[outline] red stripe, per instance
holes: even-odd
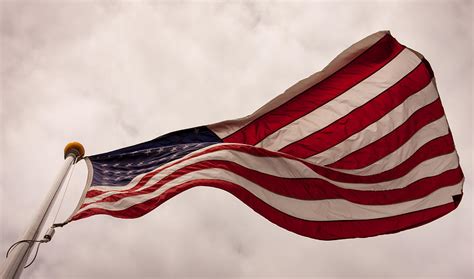
[[[123,193],[132,192],[140,188],[146,184],[150,179],[158,173],[171,167],[186,160],[208,153],[219,150],[226,149],[226,146],[222,146],[218,144],[215,146],[210,148],[203,151],[199,151],[195,153],[189,157],[178,159],[174,161],[170,164],[164,167],[150,172],[145,175],[138,181],[136,185],[131,188],[127,189],[115,189],[112,191],[116,191],[119,193]],[[89,189],[86,194],[86,198],[91,198],[111,191],[106,191],[95,189]],[[91,160],[91,163],[94,164],[95,162]],[[92,184],[91,187],[95,187]]]
[[[196,186],[205,185],[222,189],[232,194],[260,214],[275,224],[295,233],[316,239],[329,240],[359,237],[368,237],[383,234],[393,233],[422,225],[440,217],[455,209],[456,205],[454,202],[436,207],[401,215],[384,218],[365,220],[333,221],[309,221],[293,217],[273,208],[238,185],[229,182],[216,180],[193,180],[171,189],[154,198],[121,211],[113,211],[96,208],[89,209],[73,216],[72,220],[77,220],[98,214],[105,214],[120,218],[137,218],[149,212],[158,206],[176,195]]]
[[[406,161],[394,168],[386,171],[380,174],[366,176],[347,174],[315,165],[299,160],[319,174],[332,180],[336,181],[352,183],[376,183],[395,179],[403,176],[420,163],[426,160],[445,154],[451,153],[454,149],[454,145],[451,134],[435,139],[426,144],[417,151]],[[275,154],[288,159],[298,160],[297,159],[260,148],[248,146],[218,146],[190,157],[192,158],[209,152],[227,149],[236,150],[256,156],[261,156],[276,157]],[[155,175],[160,171],[155,171],[145,175],[146,179],[142,179],[138,184],[130,189],[118,191],[114,196],[119,197],[123,197],[127,196],[131,193],[144,193],[135,191],[145,185],[153,175]],[[103,190],[90,189],[86,194],[87,199],[108,192]],[[169,176],[162,179],[163,182],[167,182],[177,177],[175,176]],[[192,170],[197,170],[196,164],[192,164],[190,168],[195,168]],[[265,177],[266,174],[255,171]],[[320,179],[321,183],[330,183]],[[258,184],[262,184],[256,180],[254,181]],[[297,178],[303,180],[306,178]],[[271,191],[272,188],[267,188]]]
[[[232,150],[236,150],[249,153],[250,154],[263,157],[263,156],[278,157],[277,153],[257,148],[256,147],[237,144],[233,145],[229,144],[223,145],[217,144],[203,151],[198,151],[188,157],[179,159],[164,167],[153,171],[148,173],[143,177],[140,180],[136,185],[129,189],[115,190],[114,191],[125,193],[134,191],[140,188],[144,185],[154,176],[158,173],[171,167],[184,161],[209,153],[217,151],[229,149]],[[91,198],[110,191],[106,191],[95,189],[90,189],[86,194],[86,198]],[[292,158],[292,156],[287,156],[284,154],[280,154],[286,158]],[[92,160],[91,163],[95,163]],[[90,186],[94,188],[94,185]]]
[[[329,182],[322,179],[310,178],[285,178],[277,177],[244,167],[238,164],[232,162],[216,160],[209,160],[189,165],[175,171],[149,187],[136,191],[120,192],[91,203],[86,203],[81,206],[82,208],[93,203],[110,202],[116,202],[123,198],[151,193],[175,179],[195,171],[212,168],[217,168],[227,170],[243,177],[268,190],[277,194],[293,198],[305,200],[338,199],[345,199],[355,203],[379,205],[402,202],[419,198],[432,192],[442,187],[453,185],[461,181],[463,176],[459,168],[454,170],[447,171],[437,176],[421,179],[410,184],[400,189],[380,191],[364,191],[341,188]],[[415,157],[422,157],[429,153],[427,156],[437,156],[439,152],[445,152],[449,150],[442,150],[444,146],[448,146],[445,140],[434,140],[432,145],[426,145],[426,150],[441,150],[435,152],[422,152],[425,150],[421,149],[420,155],[414,154]],[[366,180],[370,179],[374,180],[379,179],[374,176],[368,178],[361,176],[360,178]],[[410,167],[401,165],[400,168],[405,169]],[[393,178],[388,175],[382,174],[388,179]],[[420,159],[413,159],[414,162]],[[404,172],[400,171],[397,174]]]
[[[105,191],[93,189],[89,189],[86,194],[85,197],[88,198],[92,198],[94,197],[102,194],[107,192],[109,191]],[[122,192],[125,190],[120,190],[120,192]]]
[[[444,112],[439,99],[415,112],[406,122],[398,127],[393,131],[380,139],[356,151],[329,165],[329,167],[343,169],[356,169],[366,167],[395,151],[406,142],[419,130],[426,125],[440,118],[444,115]]]
[[[225,145],[217,144],[203,151],[197,151],[189,156],[184,158],[178,159],[174,161],[170,164],[156,170],[150,172],[143,176],[137,184],[131,188],[127,189],[114,189],[114,191],[120,192],[124,193],[134,191],[140,188],[144,185],[154,176],[158,173],[169,168],[186,160],[200,156],[204,154],[227,149],[242,151],[246,151],[254,149],[257,147],[243,145],[239,144],[227,144]],[[278,153],[261,149],[259,148],[257,152],[253,152],[255,156],[262,156],[279,157],[280,155],[286,158],[293,158],[293,156],[288,156],[284,154],[277,155]],[[105,191],[91,188],[86,194],[86,198],[90,198],[110,191]],[[100,185],[91,185],[91,187],[98,186]],[[91,160],[91,163],[94,164],[95,162]]]
[[[379,174],[369,175],[359,175],[349,174],[325,167],[313,164],[285,153],[274,152],[261,148],[245,145],[238,145],[216,146],[213,150],[220,150],[229,149],[250,154],[251,155],[261,157],[271,157],[284,158],[301,162],[321,176],[331,180],[340,182],[365,184],[370,183],[376,183],[395,179],[403,176],[420,163],[424,161],[432,158],[450,153],[454,151],[454,145],[451,133],[433,140],[424,145],[405,161],[396,167]]]
[[[419,164],[424,161],[453,152],[455,149],[451,134],[449,134],[435,139],[425,144],[407,159],[399,165],[393,168],[377,174],[369,175],[357,175],[344,173],[314,165],[308,165],[319,174],[331,180],[350,183],[375,183],[393,180],[404,176]]]
[[[439,175],[421,179],[410,184],[403,188],[391,190],[379,191],[365,191],[341,188],[325,180],[314,178],[285,178],[277,177],[246,168],[235,163],[224,161],[214,161],[206,161],[187,166],[179,170],[164,178],[160,181],[142,190],[126,193],[118,193],[107,197],[95,202],[84,204],[80,207],[82,208],[91,204],[106,202],[116,202],[124,198],[152,193],[173,180],[192,172],[210,168],[216,168],[226,170],[232,172],[249,180],[267,190],[280,195],[292,198],[304,200],[343,199],[356,203],[370,205],[383,205],[403,202],[420,198],[427,195],[440,188],[457,184],[463,179],[463,175],[459,167],[457,169],[449,170]],[[216,179],[222,179],[217,176]]]
[[[143,186],[154,176],[160,172],[169,168],[184,161],[209,153],[216,151],[227,149],[236,146],[225,145],[227,146],[217,145],[203,151],[199,151],[195,153],[188,157],[179,159],[168,165],[164,167],[150,172],[145,175],[140,179],[136,185],[131,188],[127,189],[115,190],[112,191],[116,191],[119,193],[126,193],[133,192],[137,190]],[[90,189],[86,194],[86,198],[91,198],[111,191],[106,191],[95,189]],[[93,160],[90,162],[94,164]]]
[[[367,103],[357,108],[350,113],[334,122],[328,126],[314,133],[299,141],[293,143],[279,150],[286,153],[302,158],[310,157],[338,144],[354,134],[362,130],[373,123],[377,121],[389,112],[402,103],[410,96],[420,91],[430,83],[432,76],[428,65],[425,60],[411,72],[394,85]]]
[[[330,101],[370,76],[384,66],[399,54],[404,48],[391,36],[387,34],[375,44],[344,67],[324,80],[320,82],[276,108],[253,121],[224,139],[224,142],[234,142],[255,145],[269,135],[299,118],[309,113],[318,107]]]

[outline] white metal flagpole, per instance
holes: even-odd
[[[72,165],[81,159],[84,155],[84,148],[79,142],[73,142],[66,145],[64,152],[65,162],[59,173],[48,194],[42,204],[39,210],[22,237],[19,241],[24,241],[18,243],[13,249],[4,263],[1,273],[1,278],[9,279],[12,278],[19,278],[23,270],[34,243],[32,240],[36,240],[47,218],[49,212],[53,204]]]

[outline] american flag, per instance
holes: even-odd
[[[174,196],[196,186],[208,186],[226,190],[273,223],[295,233],[313,238],[327,240],[371,236],[392,233],[422,225],[440,217],[455,209],[462,198],[463,174],[437,90],[433,73],[429,64],[422,55],[397,42],[386,30],[369,36],[345,50],[321,71],[299,82],[251,115],[243,118],[174,132],[144,143],[86,158],[89,176],[84,194],[68,222],[99,214],[105,214],[121,218],[135,218],[146,214]]]

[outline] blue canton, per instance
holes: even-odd
[[[123,186],[128,184],[132,179],[138,175],[149,172],[164,164],[178,159],[192,152],[223,141],[206,127],[199,127],[175,132],[162,136],[151,141],[110,152],[89,157],[91,161],[93,169],[93,175],[91,187],[100,185],[107,186]]]

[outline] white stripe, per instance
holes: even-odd
[[[329,179],[318,174],[302,163],[296,160],[280,157],[260,157],[234,150],[219,150],[219,151],[208,153],[182,162],[165,169],[161,172],[156,174],[140,189],[144,189],[157,183],[170,174],[186,166],[199,162],[210,160],[219,160],[233,162],[249,169],[253,169],[263,173],[278,177],[289,178],[317,178],[325,180],[341,188],[349,189],[379,191],[403,188],[412,183],[422,178],[439,175],[447,170],[453,169],[458,167],[458,158],[456,152],[451,153],[424,161],[404,176],[393,180],[376,183],[351,183],[339,182]],[[100,200],[105,197],[115,194],[115,192],[110,192],[94,197],[86,199],[86,203],[94,202]]]
[[[341,68],[350,63],[354,58],[358,56],[377,42],[388,33],[389,35],[389,31],[380,31],[369,36],[356,43],[340,54],[321,71],[314,74],[307,78],[300,81],[288,89],[282,94],[278,96],[249,116],[238,119],[221,122],[206,126],[221,138],[225,138],[259,117],[263,115],[285,103],[292,98],[300,94],[336,72]]]
[[[184,175],[166,184],[152,193],[137,196],[127,197],[116,202],[104,202],[96,204],[91,204],[78,211],[81,212],[93,208],[98,208],[116,211],[124,210],[134,205],[139,204],[158,196],[166,191],[184,183],[199,179],[218,179],[238,184],[258,198],[272,207],[282,212],[300,219],[312,221],[360,220],[381,218],[394,216],[447,204],[452,202],[452,196],[461,193],[462,182],[455,185],[439,189],[423,198],[405,202],[387,205],[363,205],[354,203],[341,199],[313,200],[300,200],[279,195],[269,191],[250,181],[232,172],[220,169],[204,169]]]
[[[419,109],[429,104],[438,99],[438,94],[433,79],[430,84],[423,89],[408,98],[401,104],[382,117],[381,119],[373,123],[362,130],[336,145],[322,152],[311,157],[306,159],[318,165],[328,165],[335,162],[349,154],[370,144],[381,138],[394,130],[401,125],[414,113]]]
[[[404,176],[393,180],[370,184],[369,183],[361,184],[341,183],[339,182],[337,186],[342,186],[342,188],[361,190],[382,191],[403,188],[412,183],[421,179],[438,175],[448,170],[456,169],[459,165],[458,157],[456,151],[424,161],[417,166]]]
[[[257,146],[276,151],[286,146],[302,139],[313,133],[314,133],[325,127],[369,101],[395,84],[415,68],[421,61],[419,57],[409,49],[404,49],[399,55],[375,73],[347,91],[329,102],[317,108],[303,117],[296,120],[268,136],[256,145]]]
[[[105,185],[98,185],[100,186],[94,185],[93,188],[95,190],[107,191],[116,192],[120,192],[124,190],[128,190],[132,188],[138,184],[138,182],[148,173],[145,173],[138,175],[131,180],[127,185],[120,186],[112,185],[111,186]]]
[[[372,164],[360,169],[353,169],[349,170],[343,169],[336,169],[338,171],[351,174],[362,175],[370,175],[380,173],[393,168],[404,162],[420,148],[431,140],[447,135],[449,131],[445,116],[444,116],[439,119],[425,126],[414,134],[411,138],[396,150]]]

